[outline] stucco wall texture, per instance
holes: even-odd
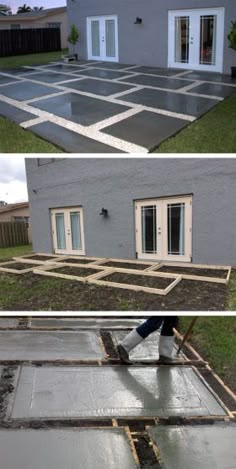
[[[188,158],[132,158],[56,159],[54,163],[38,166],[37,159],[26,159],[26,165],[33,234],[33,250],[39,252],[53,252],[51,229],[50,209],[82,205],[84,214],[85,248],[87,256],[126,258],[134,259],[136,254],[135,239],[135,223],[134,200],[192,194],[193,198],[192,255],[194,263],[204,263],[226,265],[236,265],[236,160],[227,158],[212,159]],[[103,207],[109,210],[109,217],[105,218],[99,215]]]
[[[235,62],[235,52],[228,47],[228,43],[227,36],[231,25],[231,21],[236,19],[236,0],[145,0],[98,0],[89,1],[85,0],[68,0],[68,14],[69,28],[72,23],[76,24],[80,33],[80,38],[77,47],[77,52],[81,59],[87,59],[87,43],[86,20],[87,16],[118,15],[118,23],[119,62],[126,64],[136,64],[161,67],[167,67],[168,49],[168,11],[171,10],[195,9],[225,7],[224,59],[223,73],[230,73],[230,68]],[[142,25],[135,25],[134,22],[137,16],[143,19]]]

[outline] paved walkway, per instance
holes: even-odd
[[[146,153],[157,147],[162,141],[175,134],[199,117],[236,90],[236,81],[225,75],[209,73],[126,65],[115,63],[81,61],[77,64],[51,63],[45,66],[24,67],[0,71],[0,115],[7,117],[33,132],[70,152],[87,153],[110,153],[115,152],[136,153]]]

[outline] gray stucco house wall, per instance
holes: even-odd
[[[38,159],[26,159],[27,180],[32,221],[33,247],[35,252],[53,253],[53,245],[51,227],[50,209],[63,207],[83,206],[84,224],[85,246],[87,256],[126,258],[134,259],[136,254],[134,200],[185,195],[192,194],[192,258],[193,263],[228,265],[236,265],[236,160],[227,158],[202,159],[198,158],[116,158],[109,159],[97,158],[56,159],[52,164],[48,158],[42,163],[49,163],[38,166]],[[109,217],[105,218],[99,215],[103,206],[109,210]]]
[[[161,67],[167,67],[168,47],[168,10],[183,10],[214,8],[221,7],[225,8],[224,41],[223,64],[223,73],[230,74],[230,67],[236,63],[236,55],[234,51],[229,49],[227,37],[232,21],[236,20],[236,0],[133,0],[67,0],[69,28],[71,24],[76,24],[80,34],[79,44],[77,46],[77,52],[80,59],[87,59],[87,40],[86,21],[87,17],[107,15],[117,15],[118,19],[118,30],[119,62],[126,64],[136,64]],[[137,16],[142,18],[142,25],[137,25],[133,24]]]

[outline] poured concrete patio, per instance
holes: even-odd
[[[67,152],[90,153],[122,152],[129,153],[139,152],[146,153],[157,147],[162,141],[174,135],[197,118],[201,116],[226,97],[236,91],[236,81],[227,76],[213,73],[185,71],[174,69],[165,69],[104,62],[81,61],[76,64],[51,63],[45,66],[23,67],[16,69],[0,70],[0,115],[5,116],[45,139],[61,147]]]

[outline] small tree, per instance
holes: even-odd
[[[232,25],[230,33],[229,31],[228,37],[229,43],[229,47],[233,49],[234,50],[236,50],[236,21],[232,22],[231,21]]]
[[[75,46],[77,43],[79,39],[79,33],[74,23],[73,25],[72,23],[70,33],[67,39],[70,44],[72,44],[73,48],[73,53],[75,56]]]

